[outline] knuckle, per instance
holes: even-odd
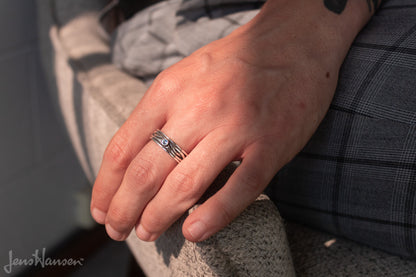
[[[146,189],[153,184],[153,183],[156,178],[153,167],[152,163],[142,158],[136,158],[133,163],[131,163],[126,173],[128,180],[132,182],[132,183],[136,183],[138,182],[140,183],[142,188]]]
[[[92,190],[92,201],[96,207],[101,209],[102,211],[104,205],[102,204],[108,204],[105,202],[109,202],[107,200],[110,194],[109,191],[102,186],[100,186],[94,185],[93,189]]]
[[[119,207],[112,207],[109,211],[107,217],[108,222],[112,227],[121,232],[125,232],[130,230],[134,224],[135,222],[135,218],[123,209]]]
[[[249,193],[257,193],[262,190],[262,183],[258,176],[252,174],[248,174],[246,175],[240,179],[240,182],[243,188]]]
[[[182,86],[179,78],[173,72],[173,71],[168,69],[161,72],[157,77],[154,83],[155,88],[154,92],[164,93],[162,94],[166,95],[166,93],[173,93],[181,90],[181,86]]]
[[[124,140],[119,137],[115,137],[110,143],[107,147],[104,153],[104,159],[110,161],[112,165],[116,168],[121,169],[125,169],[128,167],[131,158],[127,150],[127,144]]]
[[[161,220],[161,219],[160,215],[153,211],[149,210],[143,214],[140,222],[146,230],[150,232],[151,233],[157,233],[164,229],[164,224]]]
[[[231,222],[234,218],[232,211],[229,210],[229,207],[221,201],[217,201],[216,206],[218,216],[220,224],[225,225]]]
[[[220,214],[224,223],[227,224],[231,222],[234,218],[234,217],[227,209],[223,208],[223,210],[222,208]]]
[[[196,193],[196,181],[194,176],[188,173],[184,172],[178,172],[173,175],[171,180],[168,181],[170,181],[170,185],[172,189],[175,193],[179,193],[192,194]]]

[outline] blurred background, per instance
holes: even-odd
[[[36,1],[26,0],[0,0],[0,197],[0,276],[126,276],[130,255],[125,244],[110,241],[101,226],[94,225],[89,213],[89,202],[91,186],[84,174],[75,155],[59,115],[52,104],[40,62],[36,12]],[[63,258],[82,258],[84,262],[81,267],[48,267],[43,269],[39,266],[13,266],[10,275],[4,269],[10,262],[10,252],[14,258],[30,259],[36,250],[41,251],[46,248],[46,257]]]

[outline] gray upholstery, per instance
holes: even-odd
[[[186,215],[177,222],[158,241],[150,243],[139,241],[133,232],[128,239],[129,246],[145,273],[149,276],[294,276],[294,267],[299,276],[416,276],[416,264],[339,238],[334,245],[326,248],[323,244],[332,236],[290,223],[285,227],[273,203],[266,196],[261,196],[239,217],[233,223],[213,237],[201,243],[192,243],[184,239],[181,233],[181,225]],[[109,62],[109,37],[101,30],[97,20],[97,10],[103,6],[103,1],[96,0],[82,1],[53,0],[49,1],[38,0],[40,33],[42,37],[42,49],[45,69],[50,80],[52,95],[59,109],[81,164],[92,182],[97,172],[103,152],[110,138],[128,116],[147,88],[138,80],[122,72]],[[231,165],[217,179],[213,186],[220,186],[233,169]],[[290,251],[285,229],[287,230],[292,253]]]

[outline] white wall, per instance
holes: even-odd
[[[9,262],[9,251],[13,249],[13,255],[20,258],[30,257],[35,250],[45,248],[50,249],[63,238],[77,228],[76,201],[75,194],[88,185],[83,175],[64,131],[58,120],[48,96],[47,88],[40,65],[37,44],[35,0],[0,0],[0,276],[4,276],[3,266]],[[26,268],[17,267],[14,273]]]

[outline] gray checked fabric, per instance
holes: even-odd
[[[280,171],[268,189],[269,196],[274,200],[283,216],[290,220],[299,222],[408,258],[416,259],[416,4],[414,0],[391,0],[386,2],[356,39],[343,65],[336,94],[328,113],[315,135],[304,149],[293,161]],[[220,0],[202,1],[170,0],[155,5],[141,12],[121,26],[114,37],[113,48],[113,62],[124,70],[149,83],[161,71],[204,45],[229,33],[252,18],[257,12],[263,1]]]
[[[270,188],[269,192],[284,217],[312,226],[412,259],[416,259],[416,1],[390,0],[383,6],[356,39],[343,65],[335,97],[327,115],[316,133],[301,153],[277,175]]]

